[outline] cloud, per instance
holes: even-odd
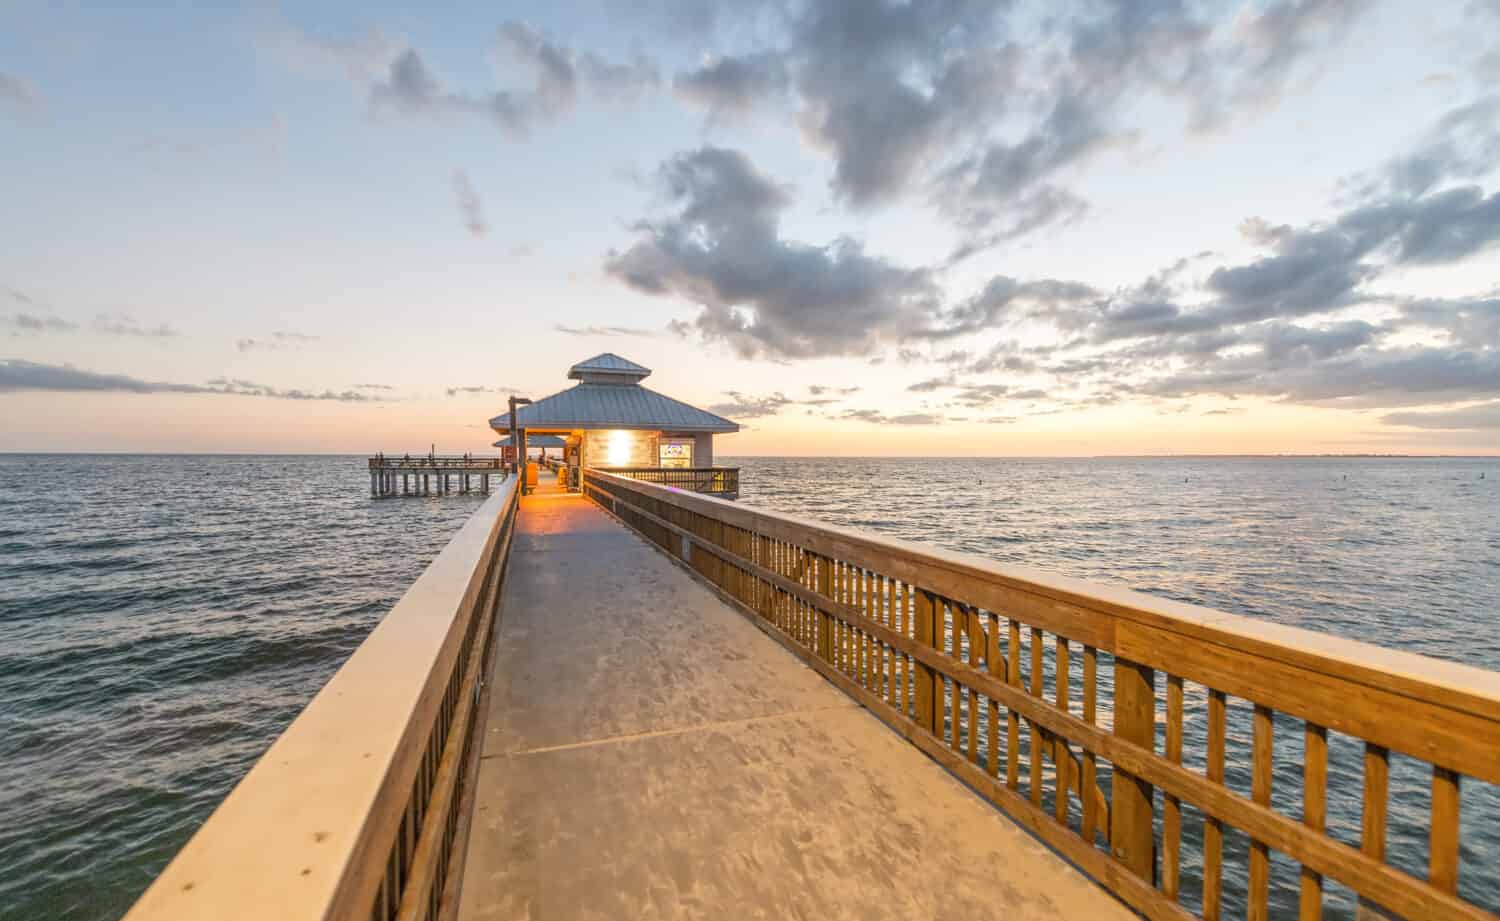
[[[304,401],[373,402],[381,399],[351,390],[339,392],[276,388],[244,380],[215,378],[202,385],[150,381],[125,375],[95,372],[76,368],[70,365],[50,365],[16,359],[0,360],[0,393],[28,391],[59,392],[118,392],[143,394],[172,393],[233,395]]]
[[[709,412],[729,418],[751,419],[774,415],[784,408],[797,402],[779,392],[763,397],[751,397],[735,391],[726,391],[726,395],[730,397],[730,401],[714,404],[708,407]]]
[[[645,294],[676,297],[701,306],[692,326],[705,340],[726,342],[744,357],[800,358],[844,354],[866,354],[878,344],[922,323],[937,305],[938,289],[929,270],[904,267],[866,253],[860,244],[844,237],[821,247],[783,239],[778,228],[781,214],[791,205],[791,192],[759,171],[739,151],[707,146],[674,156],[662,165],[657,176],[661,190],[678,209],[663,220],[638,223],[638,241],[624,252],[612,252],[606,260],[605,273]]]
[[[41,99],[34,86],[28,81],[15,75],[0,71],[0,104],[6,104],[18,110],[28,110],[40,107]]]
[[[489,393],[520,394],[528,393],[527,389],[507,386],[490,386],[474,385],[472,386],[458,386],[446,388],[445,393],[449,398],[462,395],[485,394]]]
[[[236,341],[236,346],[239,352],[262,351],[273,351],[296,348],[308,343],[319,341],[319,336],[300,333],[293,331],[273,331],[268,339],[243,338]]]
[[[483,214],[482,204],[467,174],[462,170],[454,170],[452,182],[456,205],[465,227],[474,236],[479,237],[487,233],[488,227]]]
[[[370,100],[375,113],[410,117],[477,117],[486,119],[511,138],[525,138],[536,125],[553,120],[573,110],[582,84],[597,98],[609,100],[630,99],[661,83],[655,66],[639,55],[629,63],[615,64],[589,51],[580,55],[518,21],[507,21],[498,29],[497,46],[503,63],[514,66],[531,84],[525,88],[511,88],[478,95],[447,89],[415,48],[407,47],[389,61],[384,74],[370,85]]]
[[[1380,420],[1387,425],[1440,430],[1500,430],[1500,400],[1439,411],[1389,413]]]
[[[705,111],[716,120],[730,120],[744,116],[757,106],[784,94],[790,84],[785,60],[773,52],[740,56],[722,56],[711,59],[695,70],[679,74],[673,79],[673,92],[682,100]]]
[[[1084,216],[1088,204],[1068,187],[1069,174],[1108,149],[1135,141],[1127,116],[1144,98],[1181,106],[1196,131],[1221,127],[1237,115],[1273,106],[1292,81],[1310,73],[1359,21],[1368,0],[1283,0],[1249,9],[1158,0],[1096,3],[1048,10],[1039,29],[1032,8],[977,0],[841,0],[806,4],[749,0],[699,13],[705,29],[755,38],[734,55],[714,57],[674,78],[676,95],[720,121],[793,97],[792,116],[809,146],[827,154],[833,163],[832,192],[842,203],[857,209],[876,207],[920,191],[961,233],[953,260]]]
[[[94,319],[93,330],[106,335],[154,339],[176,338],[182,334],[164,323],[151,327],[140,326],[131,316],[124,314],[100,314]]]
[[[808,390],[809,396],[805,398],[792,398],[779,391],[765,396],[750,396],[737,391],[724,391],[731,400],[709,406],[710,411],[730,418],[745,419],[759,418],[778,414],[783,409],[793,406],[815,407],[831,405],[860,390],[857,386],[839,388],[823,386],[810,386]]]
[[[592,325],[581,327],[577,327],[560,324],[555,324],[554,329],[559,332],[578,337],[600,337],[615,336],[650,337],[658,335],[657,331],[643,328],[616,326],[602,326]]]
[[[361,383],[353,385],[355,389],[362,390],[381,391],[386,392],[398,389],[392,385],[373,383]]]
[[[1491,172],[1500,161],[1500,94],[1490,94],[1443,113],[1412,148],[1391,159],[1374,171],[1358,174],[1345,180],[1344,186],[1363,198],[1370,199],[1386,196],[1410,197],[1423,195],[1447,180],[1476,180]]]
[[[662,82],[659,69],[653,61],[637,51],[629,62],[615,63],[593,52],[583,52],[578,58],[578,66],[584,81],[594,96],[601,99],[619,101],[634,101],[647,92],[658,89]]]
[[[78,325],[58,317],[24,312],[18,312],[6,317],[0,317],[0,321],[13,328],[13,335],[35,334],[77,331]]]
[[[262,8],[258,15],[260,21],[256,36],[257,46],[293,70],[315,74],[334,71],[355,84],[367,84],[385,71],[402,49],[402,43],[375,27],[350,37],[331,37],[312,34],[294,26],[277,13]]]
[[[881,425],[917,426],[936,425],[944,421],[940,415],[929,413],[914,413],[890,415],[871,409],[851,409],[838,414],[835,418],[866,422]]]

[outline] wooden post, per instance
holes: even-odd
[[[818,615],[817,653],[824,661],[831,662],[833,655],[833,617],[820,609]],[[817,590],[824,598],[833,599],[833,566],[831,558],[819,556],[816,560],[817,568]]]
[[[1137,875],[1154,884],[1155,862],[1153,820],[1153,788],[1147,783],[1117,768],[1112,785],[1112,803],[1110,813],[1111,847],[1114,857]],[[1113,734],[1148,751],[1154,751],[1155,732],[1154,673],[1152,669],[1117,657],[1115,661],[1114,716]]]
[[[372,471],[371,476],[371,493],[372,497],[377,497],[378,493],[377,486],[377,474]]]
[[[919,726],[942,737],[943,729],[943,703],[942,682],[935,668],[922,662],[915,662],[916,708],[915,717]],[[940,619],[940,609],[931,593],[913,586],[915,642],[931,648],[942,641],[942,625]]]

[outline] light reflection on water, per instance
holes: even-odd
[[[830,459],[725,457],[720,463],[742,465],[740,502],[1085,579],[1491,669],[1500,667],[1500,462],[1495,459]],[[1500,789],[1466,779],[1462,805],[1461,895],[1500,912]],[[1387,861],[1418,876],[1426,876],[1430,767],[1393,752]],[[1363,747],[1355,739],[1329,732],[1328,826],[1332,836],[1358,847]],[[1302,722],[1278,713],[1275,722],[1273,808],[1294,820],[1301,817]],[[1248,797],[1252,707],[1234,700],[1228,712],[1227,784]],[[1193,770],[1204,771],[1206,691],[1188,682],[1185,689],[1184,761]],[[1201,814],[1184,805],[1184,902],[1196,909],[1201,891]],[[1246,838],[1226,834],[1225,904],[1243,911]],[[1297,865],[1272,855],[1273,916],[1296,917]],[[1353,901],[1346,889],[1329,882],[1326,917],[1353,917]],[[1079,713],[1082,669],[1074,653],[1072,707]],[[1158,751],[1162,750],[1164,676],[1158,675]],[[1101,700],[1110,698],[1108,658],[1100,657]],[[1049,698],[1055,683],[1050,654],[1045,671]]]

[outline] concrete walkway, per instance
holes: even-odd
[[[507,580],[460,912],[460,919],[903,919],[1128,919],[1137,917],[807,667],[651,545],[580,497],[525,498]]]

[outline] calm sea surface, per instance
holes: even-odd
[[[0,764],[0,919],[116,919],[273,739],[340,664],[481,501],[477,496],[372,502],[361,457],[0,456]],[[744,459],[742,502],[797,514],[1494,669],[1500,664],[1500,461],[1339,459],[1003,460]],[[1494,788],[1470,782],[1464,792],[1463,895],[1500,911],[1500,799]],[[1392,756],[1391,862],[1410,870],[1426,867],[1427,777],[1413,761]],[[1357,843],[1359,752],[1352,742],[1330,733],[1332,834]],[[1277,719],[1276,808],[1298,816],[1301,725]],[[1272,874],[1278,909],[1295,908],[1296,868],[1277,861]],[[1231,765],[1249,746],[1249,710],[1231,709]],[[1185,747],[1201,767],[1201,722],[1190,685]],[[1197,816],[1188,809],[1186,893],[1195,898]],[[1230,771],[1229,784],[1248,792],[1248,777]],[[1230,860],[1243,853],[1245,841],[1229,836]],[[1330,885],[1334,907],[1347,907],[1347,894]]]

